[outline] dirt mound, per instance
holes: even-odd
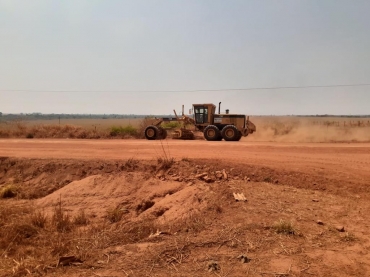
[[[31,191],[32,184],[42,183],[36,189],[47,190],[47,182],[56,178],[62,185],[49,194],[30,201],[30,206],[25,199],[0,199],[0,253],[3,253],[0,262],[0,276],[50,275],[57,276],[206,276],[214,275],[225,276],[363,276],[370,271],[366,216],[370,208],[367,194],[342,196],[308,186],[319,175],[313,175],[307,180],[300,175],[275,172],[268,168],[203,160],[161,161],[73,161],[22,160],[3,158],[0,163],[1,185],[11,180],[26,181],[18,188]],[[55,267],[59,257],[75,257],[78,262],[61,267]],[[87,214],[88,220],[84,222],[75,219],[82,209]],[[245,195],[246,200],[236,201],[235,194]],[[60,204],[64,211],[53,210]],[[299,184],[307,181],[305,189]]]
[[[133,159],[112,161],[104,160],[55,160],[33,159],[22,159],[2,157],[0,161],[0,189],[10,184],[16,186],[19,192],[16,197],[23,199],[39,199],[54,193],[54,202],[61,195],[64,203],[64,191],[58,191],[73,182],[80,181],[71,185],[67,193],[72,194],[73,187],[85,186],[90,189],[94,182],[99,186],[103,185],[108,187],[107,191],[114,191],[103,195],[108,198],[116,194],[122,196],[132,188],[132,180],[136,180],[135,190],[139,190],[144,196],[137,201],[153,200],[156,193],[162,196],[175,193],[177,189],[181,189],[190,182],[207,181],[202,177],[207,177],[209,182],[224,181],[219,179],[219,175],[224,169],[230,180],[248,180],[258,182],[276,183],[289,185],[293,187],[324,191],[344,196],[362,194],[368,198],[370,189],[365,175],[360,175],[356,171],[350,172],[333,170],[328,173],[329,168],[320,168],[305,166],[304,171],[300,171],[301,168],[287,167],[272,168],[265,166],[227,161],[223,162],[205,159],[200,160],[184,158],[171,165],[171,171],[160,170],[162,165],[160,161],[140,161]],[[167,181],[166,185],[148,186],[152,184],[157,184],[160,179]],[[146,192],[143,187],[151,188]],[[353,168],[359,165],[352,163]],[[362,148],[357,151],[362,153]],[[336,152],[335,147],[331,151]],[[91,175],[96,177],[90,179]],[[204,176],[199,178],[199,174]]]
[[[205,185],[201,184],[194,186],[188,183],[173,181],[162,181],[157,178],[143,179],[140,173],[121,173],[113,176],[93,175],[78,181],[74,181],[49,195],[36,201],[36,205],[41,208],[45,208],[51,214],[54,208],[61,202],[65,211],[72,215],[76,215],[79,211],[83,210],[92,218],[106,218],[108,210],[117,209],[124,211],[124,219],[127,221],[138,221],[146,219],[154,220],[158,218],[158,222],[162,223],[177,220],[194,212],[199,212],[205,204],[206,194],[208,189]]]

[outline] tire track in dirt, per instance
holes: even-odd
[[[0,144],[0,156],[23,158],[89,160],[122,160],[132,158],[146,160],[155,160],[163,156],[172,157],[178,159],[184,158],[213,160],[222,164],[247,165],[259,168],[269,168],[272,174],[291,182],[286,176],[292,175],[303,176],[298,178],[298,182],[302,181],[305,187],[312,186],[319,181],[342,190],[349,186],[354,194],[357,186],[359,191],[363,191],[369,186],[370,173],[368,169],[370,165],[370,144],[358,143],[264,143],[249,142],[245,140],[238,143],[197,141],[185,141],[171,140],[157,141],[135,140],[49,140],[1,139]],[[303,182],[305,178],[311,181]]]

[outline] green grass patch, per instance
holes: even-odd
[[[137,128],[136,128],[131,125],[128,125],[123,127],[121,126],[115,126],[111,127],[110,131],[110,135],[113,136],[137,136],[138,134]]]
[[[181,123],[179,122],[173,121],[175,122],[166,122],[161,124],[162,127],[166,129],[172,129],[179,128],[181,127]]]

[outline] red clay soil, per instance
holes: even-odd
[[[13,140],[0,140],[0,189],[11,183],[19,187],[18,199],[0,199],[0,224],[6,206],[28,203],[50,216],[61,199],[65,211],[73,216],[84,210],[89,218],[89,225],[77,227],[66,233],[57,232],[50,221],[45,229],[41,229],[20,240],[19,235],[10,234],[8,244],[0,238],[0,276],[50,275],[55,276],[286,276],[370,276],[370,242],[368,238],[370,203],[370,144],[301,144],[238,142],[174,141],[116,140],[112,141],[68,140]],[[82,264],[55,268],[57,257],[74,255],[82,260]],[[118,221],[109,220],[108,212],[113,208],[121,213]],[[15,225],[24,217],[16,214],[4,228]],[[236,202],[232,193],[244,193],[247,202]],[[174,157],[175,163],[166,163]]]
[[[231,142],[181,141],[173,140],[157,141],[135,140],[44,140],[6,139],[0,140],[0,156],[24,158],[59,159],[81,159],[123,160],[132,158],[140,160],[155,160],[162,157],[201,159],[207,159],[217,163],[222,162],[227,164],[232,163],[251,170],[255,167],[263,171],[264,178],[268,178],[271,170],[278,174],[280,180],[292,185],[290,175],[299,175],[300,182],[292,184],[299,187],[316,186],[322,189],[341,191],[345,194],[349,188],[351,193],[370,191],[370,144],[351,143],[264,143],[248,142],[245,138],[240,142]],[[331,187],[326,186],[331,183]]]

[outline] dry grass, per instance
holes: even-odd
[[[263,228],[258,224],[253,225],[241,222],[237,227],[232,221],[224,219],[216,223],[217,227],[212,226],[218,213],[217,209],[212,206],[217,202],[212,201],[206,208],[207,212],[192,213],[188,216],[170,224],[158,224],[150,220],[131,222],[115,221],[116,224],[96,223],[87,223],[84,228],[73,227],[78,223],[73,220],[72,228],[70,232],[58,232],[55,223],[40,212],[37,218],[47,219],[43,228],[28,224],[29,220],[38,212],[31,207],[8,204],[7,210],[0,212],[0,223],[9,222],[4,228],[0,228],[0,256],[0,270],[4,276],[41,276],[54,274],[57,276],[66,270],[55,268],[57,259],[62,256],[75,256],[84,262],[83,269],[86,270],[85,266],[98,268],[108,263],[110,256],[102,254],[116,249],[137,243],[157,243],[154,247],[130,259],[125,268],[134,269],[137,276],[144,276],[153,271],[153,275],[164,276],[181,276],[175,272],[181,272],[183,276],[207,276],[209,267],[213,261],[219,265],[214,272],[222,276],[235,276],[230,268],[235,267],[242,271],[242,263],[236,260],[237,256],[247,250],[246,256],[253,258],[248,261],[248,266],[255,275],[263,268],[258,265],[256,257],[258,253],[265,255],[273,250],[275,255],[283,254],[298,257],[294,247],[303,241],[298,239],[292,240],[284,236],[279,238],[273,233]],[[291,234],[295,231],[293,225],[289,222],[281,220],[274,225],[278,234]],[[343,237],[343,241],[352,242],[353,235],[349,234]],[[79,272],[77,267],[70,269],[69,273]],[[80,210],[80,217],[85,218],[86,214]],[[118,255],[112,254],[111,259],[117,259]],[[289,275],[275,275],[271,272],[271,276],[291,276]],[[160,233],[165,230],[164,235],[152,235]],[[57,208],[62,211],[60,201]],[[114,208],[116,214],[119,208]],[[25,223],[19,224],[15,223],[21,221]],[[194,272],[203,272],[198,275]],[[193,263],[195,258],[198,263]],[[161,274],[157,271],[166,273]]]
[[[158,164],[159,164],[161,169],[167,169],[171,168],[172,164],[173,165],[175,161],[175,159],[171,157],[158,157],[157,160]]]
[[[43,125],[56,126],[58,125],[63,126],[67,125],[74,126],[78,126],[83,128],[87,130],[95,130],[98,132],[110,129],[110,127],[115,126],[125,126],[130,125],[137,128],[140,124],[143,118],[124,118],[120,119],[116,118],[102,119],[94,118],[76,119],[70,118],[68,119],[61,119],[60,124],[58,119],[54,119],[48,120],[44,119],[34,120],[19,120],[9,121],[0,125],[5,129],[12,129],[16,128],[18,124],[23,125],[27,127],[31,127]]]
[[[354,242],[358,240],[356,236],[353,233],[347,232],[344,234],[345,235],[341,237],[341,240],[345,242]]]
[[[35,227],[42,228],[46,227],[47,219],[47,218],[46,214],[42,211],[34,211],[34,212],[30,214],[30,218],[31,222]]]
[[[288,221],[282,220],[280,220],[273,225],[273,229],[279,234],[291,235],[295,235],[297,232],[294,227],[292,223]]]
[[[159,152],[157,159],[157,163],[159,164],[159,168],[164,170],[167,169],[171,168],[174,163],[175,163],[175,160],[171,155],[167,144],[167,148],[164,144],[162,140],[159,141],[160,145],[160,149]]]
[[[154,227],[153,223],[146,221],[133,224],[111,225],[105,225],[104,223],[92,224],[88,221],[86,213],[82,210],[72,219],[63,210],[61,199],[56,206],[52,215],[49,217],[42,211],[38,211],[33,206],[15,204],[15,202],[0,206],[0,276],[11,276],[44,275],[47,271],[54,270],[58,257],[73,255],[84,261],[91,260],[96,260],[100,255],[99,250],[113,245],[137,242],[148,237],[158,227]],[[122,210],[116,208],[109,211],[111,222],[118,222],[123,214]],[[75,228],[82,225],[87,226],[83,229]]]
[[[60,197],[58,204],[54,207],[54,211],[52,217],[52,225],[55,226],[55,227],[57,231],[62,233],[71,231],[73,226],[72,224],[72,220],[69,214],[67,214],[64,210],[62,206],[62,201]]]
[[[137,168],[139,163],[139,159],[138,161],[135,157],[133,157],[129,158],[125,163],[125,166],[126,168],[131,169],[133,170]]]
[[[6,138],[19,137],[32,139],[33,138],[64,138],[87,139],[114,138],[143,138],[144,128],[153,120],[147,119],[137,119],[127,120],[123,119],[117,120],[112,119],[108,120],[86,119],[82,120],[78,119],[72,120],[65,120],[62,124],[58,124],[57,121],[50,120],[28,121],[30,122],[22,121],[12,122],[0,125],[0,137]]]
[[[191,162],[191,159],[187,157],[183,157],[182,156],[181,161],[187,162]]]
[[[106,217],[110,223],[116,223],[120,221],[122,219],[124,212],[120,207],[116,207],[114,208],[108,209],[106,213]]]
[[[248,140],[255,141],[307,142],[366,142],[370,141],[370,118],[323,117],[318,117],[272,116],[270,117],[251,117],[250,120],[257,125],[257,132],[247,138]],[[144,131],[146,127],[154,122],[154,118],[146,117],[148,118],[124,119],[72,119],[62,120],[60,124],[58,120],[13,121],[15,122],[0,123],[0,137],[7,138],[13,137],[32,138],[65,138],[88,139],[113,138],[144,138]],[[161,124],[166,128],[178,128],[178,122],[171,122]]]
[[[84,211],[83,209],[79,211],[78,214],[73,217],[73,223],[76,225],[88,225],[89,221],[87,214],[86,216],[85,209]]]
[[[0,194],[0,198],[12,198],[17,196],[18,192],[18,188],[14,185],[8,185],[1,189]]]
[[[157,194],[154,199],[150,194],[141,202],[137,202],[143,194],[128,195],[132,202],[124,204],[125,210],[120,206],[111,207],[106,218],[97,217],[89,221],[85,211],[81,210],[74,216],[69,216],[63,206],[62,198],[57,204],[54,211],[48,214],[30,205],[24,205],[25,201],[17,199],[0,199],[0,276],[45,276],[88,275],[93,273],[102,277],[108,273],[129,276],[206,276],[210,275],[229,276],[304,276],[307,272],[313,276],[330,276],[329,270],[335,270],[326,266],[323,261],[308,259],[306,254],[329,249],[334,245],[338,252],[344,250],[345,256],[355,251],[344,247],[352,246],[363,237],[356,238],[352,233],[327,232],[325,226],[320,226],[311,220],[311,213],[304,202],[312,207],[311,194],[305,190],[292,193],[290,187],[281,188],[265,183],[251,184],[231,179],[226,183],[203,184],[210,188],[203,194],[194,194],[194,209],[175,220],[165,219],[166,213],[160,218],[152,219],[153,213],[150,209],[155,201],[159,204],[158,198],[171,197],[174,193]],[[59,256],[75,256],[84,262],[83,266],[67,268],[55,268]],[[328,215],[323,220],[328,220],[334,216],[328,212],[330,203],[324,193],[320,195],[317,209]],[[234,201],[231,194],[236,188],[249,193],[248,202],[244,203]],[[182,169],[181,173],[185,173],[184,164],[188,164],[190,170],[194,170],[194,164],[176,162],[171,171]],[[290,261],[280,269],[273,268],[267,261]],[[278,218],[288,218],[293,221],[281,220],[271,227],[271,216]],[[357,215],[359,210],[355,209],[348,214],[349,220]],[[326,271],[319,275],[315,268],[323,267]],[[301,237],[297,230],[304,230],[306,237]],[[340,205],[340,198],[333,198],[332,201]],[[343,276],[361,276],[345,272]],[[261,174],[261,180],[270,174]],[[232,171],[238,176],[237,167]],[[157,180],[148,189],[153,189]],[[191,188],[201,186],[200,182]],[[354,226],[356,220],[347,226]],[[143,214],[138,217],[136,211]],[[239,260],[239,256],[247,257]],[[158,166],[154,160],[153,165]]]

